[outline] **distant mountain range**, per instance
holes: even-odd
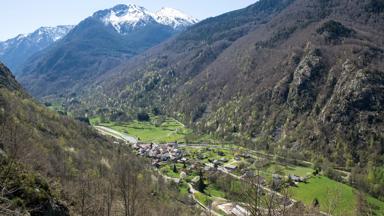
[[[5,41],[0,43],[0,61],[3,61],[9,67],[13,70],[16,75],[20,72],[22,66],[29,57],[38,52],[44,49],[53,43],[57,41],[66,35],[74,26],[68,25],[67,26],[47,27],[42,27],[38,29],[32,33],[25,35],[21,34],[14,38]]]
[[[78,24],[66,35],[62,39],[50,44],[47,48],[33,54],[29,52],[31,57],[27,60],[19,61],[15,59],[14,63],[4,60],[6,64],[17,65],[16,71],[20,81],[33,95],[41,97],[49,95],[59,95],[77,91],[87,84],[92,83],[92,80],[118,65],[124,61],[166,40],[191,25],[195,24],[197,20],[174,9],[164,8],[155,13],[150,12],[144,8],[136,5],[118,5],[109,9],[98,11]],[[15,49],[17,53],[21,53],[16,46]]]

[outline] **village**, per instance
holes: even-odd
[[[295,172],[285,174],[281,172],[276,173],[264,171],[257,175],[253,164],[262,163],[267,163],[261,158],[251,154],[238,151],[233,151],[223,147],[204,145],[192,145],[180,144],[174,142],[165,144],[145,143],[133,143],[132,147],[136,154],[150,159],[154,168],[167,178],[171,179],[180,186],[187,184],[189,188],[187,191],[193,195],[197,193],[201,195],[202,193],[195,189],[198,185],[203,173],[221,173],[221,175],[226,175],[238,181],[246,181],[252,178],[256,178],[263,193],[271,192],[282,184],[288,182],[290,186],[294,186],[300,183],[306,181],[306,176],[298,176]],[[222,197],[211,196],[209,199],[216,205],[214,207],[226,215],[247,216],[249,214],[245,207],[238,202],[230,200],[227,194]],[[205,200],[196,199],[200,205],[205,207]],[[207,178],[206,184],[216,184]],[[293,203],[289,200],[285,205],[290,205]],[[268,185],[276,186],[276,188],[269,188]],[[218,190],[218,186],[213,186]],[[211,191],[212,195],[216,193]],[[214,200],[221,200],[219,202]]]

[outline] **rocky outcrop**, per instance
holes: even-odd
[[[290,85],[288,96],[288,105],[295,111],[302,112],[311,109],[313,105],[316,98],[316,84],[318,83],[318,79],[316,79],[323,69],[323,65],[321,61],[321,57],[320,52],[318,49],[311,48],[308,43],[305,54],[300,63],[296,69],[293,74],[293,79]]]

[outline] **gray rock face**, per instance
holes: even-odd
[[[310,109],[314,102],[316,98],[316,93],[314,92],[316,88],[316,76],[322,71],[322,66],[320,54],[318,50],[314,49],[308,48],[307,53],[302,60],[296,69],[293,74],[293,78],[288,95],[288,105],[295,110],[300,111],[304,111]]]

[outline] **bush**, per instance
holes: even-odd
[[[142,112],[143,113],[138,113],[137,116],[137,120],[142,122],[146,121],[150,121],[150,115],[149,117],[148,113]]]
[[[346,27],[342,24],[333,20],[331,20],[329,21],[324,23],[321,27],[317,29],[317,33],[320,34],[325,34],[328,41],[329,40],[337,40],[343,37],[351,37],[354,32],[354,31]]]

